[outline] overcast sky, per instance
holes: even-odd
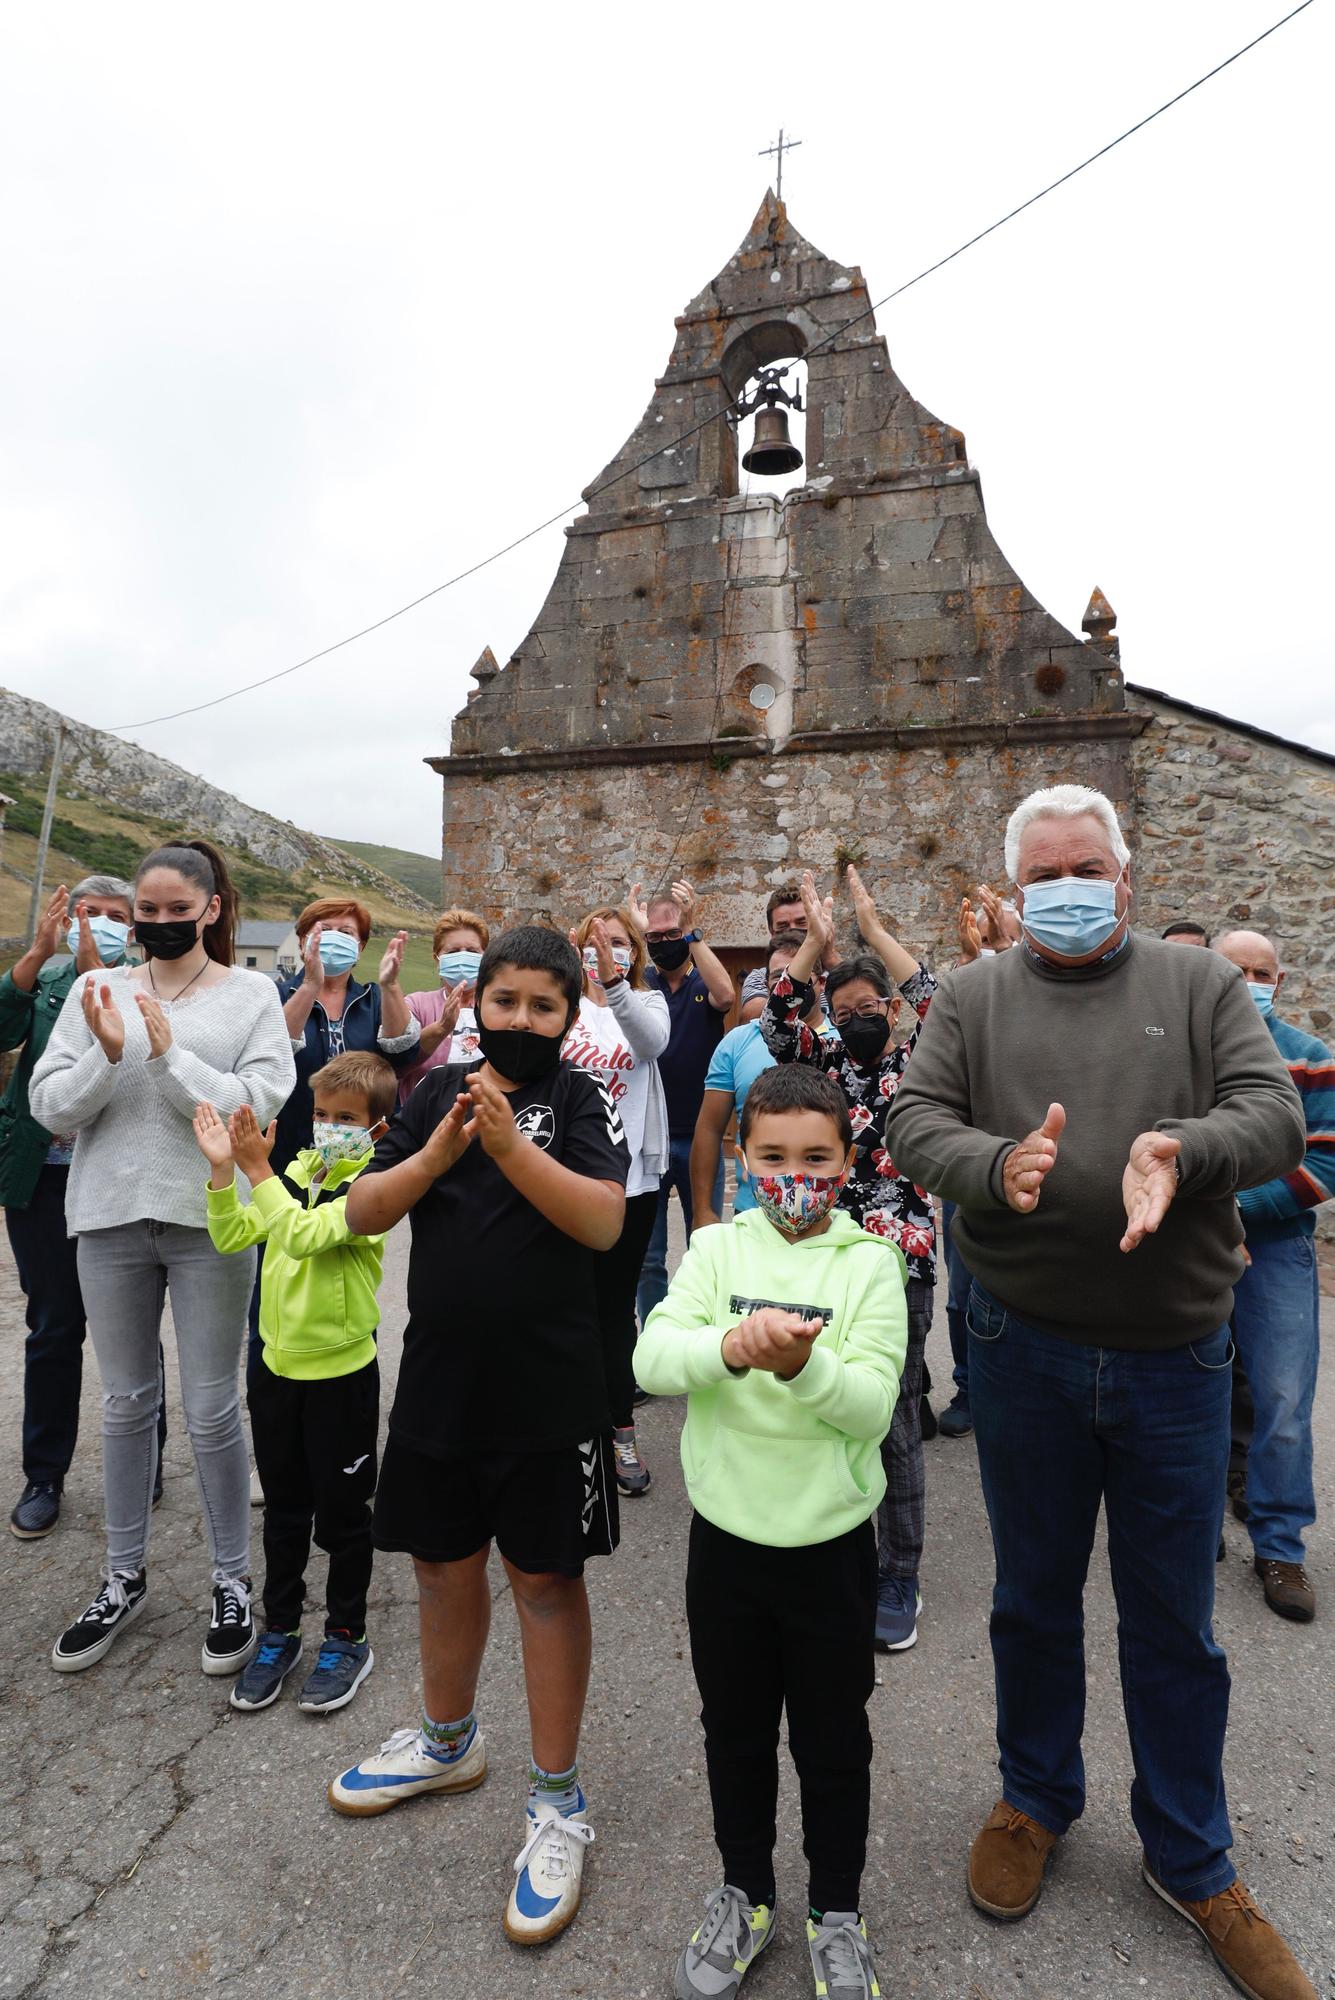
[[[877,298],[1153,108],[1285,11],[1283,0],[1119,0],[770,5],[760,13],[615,6],[84,5],[6,9],[0,29],[0,269],[0,681],[100,727],[133,722],[271,672],[385,613],[562,507],[605,465],[637,421],[673,344],[673,318],[743,238],[771,171],[756,155],[782,124],[804,142],[785,171],[791,220],[824,253],[862,267]],[[1126,676],[1335,751],[1335,675],[1331,674],[1329,112],[1333,10],[1319,3],[1155,125],[878,316],[911,393],[965,434],[999,541],[1030,589],[1072,629],[1097,582],[1117,608]],[[322,831],[438,851],[439,783],[419,759],[442,750],[484,643],[503,661],[535,617],[563,548],[558,526],[484,573],[319,666],[204,715],[137,732],[137,740],[268,810]]]

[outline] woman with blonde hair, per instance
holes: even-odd
[[[666,998],[643,983],[647,952],[643,935],[630,909],[602,906],[590,912],[570,935],[584,968],[584,994],[563,1048],[564,1061],[593,1073],[604,1089],[610,1109],[619,1116],[631,1154],[623,1231],[616,1245],[595,1259],[600,1324],[607,1370],[619,1491],[631,1498],[646,1492],[651,1476],[638,1451],[634,1423],[635,1294],[641,1266],[657,1212],[659,1187],[669,1154],[666,1104],[656,1061],[669,1044],[670,1024]]]
[[[406,1003],[421,1032],[413,1064],[399,1073],[399,1103],[403,1103],[430,1069],[448,1063],[471,1066],[482,1058],[473,1004],[475,984],[482,954],[490,942],[490,929],[484,917],[469,909],[457,907],[444,910],[436,925],[432,945],[440,980],[438,988],[409,994]]]

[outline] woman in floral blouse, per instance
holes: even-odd
[[[832,931],[810,871],[801,886],[808,927],[804,946],[774,984],[760,1024],[766,1044],[778,1062],[802,1062],[820,1070],[837,1084],[848,1102],[856,1150],[854,1166],[838,1200],[869,1232],[897,1245],[906,1259],[909,1344],[891,1429],[881,1448],[888,1488],[878,1518],[880,1562],[876,1639],[889,1650],[904,1650],[915,1644],[921,1599],[917,1580],[925,1526],[925,1484],[919,1411],[925,1339],[932,1319],[936,1261],[934,1212],[929,1194],[897,1171],[884,1143],[887,1110],[911,1055],[938,982],[886,929],[855,869],[849,867],[848,880],[860,932],[869,950],[842,960],[827,974],[826,1001],[837,1037],[819,1038],[802,1020],[811,1003],[810,980]],[[892,1036],[905,1000],[917,1016],[911,1035],[897,1045]]]

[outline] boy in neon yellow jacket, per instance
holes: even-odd
[[[868,1234],[835,1202],[854,1158],[849,1112],[840,1091],[825,1076],[794,1064],[758,1076],[743,1107],[737,1147],[758,1202],[730,1224],[697,1229],[665,1300],[650,1316],[635,1351],[636,1380],[648,1391],[689,1397],[681,1458],[693,1506],[685,1593],[693,1664],[700,1693],[714,1822],[725,1878],[676,1964],[676,2000],[727,2000],[774,1931],[778,1729],[784,1708],[800,1786],[810,1905],[806,1930],[817,1989],[874,1999],[879,1992],[858,1900],[869,1816],[871,1740],[865,1707],[873,1685],[877,1560],[872,1520],[886,1485],[879,1448],[893,1415],[907,1343],[904,1259],[895,1247]]]
[[[194,1131],[210,1166],[207,1223],[214,1246],[224,1254],[264,1243],[260,1306],[263,1360],[247,1390],[256,1463],[264,1493],[265,1629],[253,1659],[232,1688],[231,1706],[244,1711],[270,1706],[303,1654],[300,1625],[311,1536],[329,1555],[324,1642],[298,1698],[301,1709],[323,1713],[347,1705],[375,1663],[364,1625],[373,1558],[370,1503],[377,1476],[379,1381],[376,1341],[384,1236],[354,1236],[346,1220],[345,1193],[367,1162],[396,1099],[397,1079],[389,1062],[363,1050],[338,1056],[311,1080],[315,1103],[314,1148],[300,1153],[279,1178],[268,1165],[275,1127],[265,1133],[245,1106],[225,1126],[211,1106],[198,1106]],[[250,1203],[242,1206],[234,1178],[238,1167],[251,1183]]]

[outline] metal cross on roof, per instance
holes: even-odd
[[[777,143],[769,148],[761,149],[759,157],[777,156],[778,162],[776,184],[776,198],[782,201],[782,188],[783,156],[786,151],[791,151],[804,142],[786,139],[781,127]]]

